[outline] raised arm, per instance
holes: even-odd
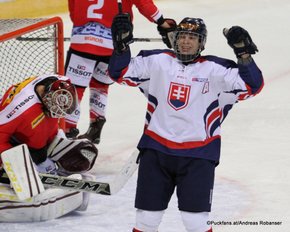
[[[126,13],[122,13],[115,16],[111,27],[112,35],[114,50],[109,63],[109,69],[108,69],[110,77],[115,81],[118,82],[120,78],[127,68],[130,62],[131,56],[129,45],[133,40],[133,27],[132,23],[130,19],[130,15]]]
[[[255,54],[258,50],[256,46],[248,32],[243,28],[239,26],[234,26],[229,29],[225,28],[223,32],[227,40],[230,47],[233,48],[235,54],[238,60],[238,64],[239,74],[243,80],[246,84],[249,95],[254,95],[260,92],[263,86],[263,78],[262,74],[260,70],[257,66],[252,57],[251,54]]]

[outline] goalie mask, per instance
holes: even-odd
[[[53,118],[59,118],[64,117],[68,114],[70,114],[76,109],[77,105],[77,96],[75,88],[71,83],[69,80],[57,80],[45,87],[44,96],[42,97],[42,101],[45,107],[47,115]]]
[[[191,18],[187,17],[182,20],[178,25],[176,31],[174,32],[173,45],[174,51],[177,57],[181,62],[186,63],[192,61],[199,56],[205,45],[207,36],[207,31],[206,26],[203,20],[199,18]]]

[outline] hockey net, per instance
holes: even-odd
[[[47,19],[0,19],[0,98],[11,85],[19,82],[30,76],[35,76],[43,74],[63,74],[64,70],[63,43],[63,24],[61,18],[57,17]]]

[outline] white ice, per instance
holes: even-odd
[[[290,196],[290,159],[289,155],[290,147],[289,135],[290,125],[290,26],[290,2],[286,0],[178,0],[160,0],[155,2],[166,17],[171,17],[179,21],[187,16],[203,18],[207,24],[209,33],[206,48],[203,54],[211,54],[236,60],[222,33],[222,28],[237,25],[245,27],[250,33],[260,52],[253,57],[263,72],[266,84],[260,95],[247,101],[237,104],[230,113],[223,126],[222,152],[220,165],[216,168],[216,177],[213,204],[211,218],[217,224],[213,226],[213,232],[252,232],[256,231],[271,232],[290,232],[290,212],[289,208]],[[139,90],[114,84],[110,89],[107,113],[107,122],[104,128],[101,145],[99,147],[99,156],[93,171],[101,180],[113,177],[118,171],[134,149],[142,132],[146,105],[146,101]],[[91,202],[86,212],[76,212],[55,220],[37,223],[0,223],[0,231],[11,232],[29,231],[34,232],[52,232],[56,231],[69,232],[96,232],[131,231],[135,219],[134,198],[136,183],[136,172],[120,192],[113,196],[91,195]],[[159,228],[159,232],[185,232],[177,207],[176,197],[174,196]],[[147,21],[135,10],[134,31],[135,37],[159,37],[155,26]],[[81,132],[86,131],[88,124],[88,98],[86,94],[82,107],[82,116],[79,126]],[[140,49],[165,48],[163,43],[135,43],[131,45],[134,56]],[[217,225],[221,223],[233,223],[237,221],[247,223],[265,221],[282,222],[282,225]],[[69,37],[71,25],[67,14],[61,16],[65,23],[65,34]]]

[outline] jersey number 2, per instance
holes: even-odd
[[[87,18],[96,18],[101,19],[103,16],[103,14],[95,13],[94,10],[98,10],[102,8],[104,4],[104,0],[98,0],[96,4],[93,4],[88,7],[87,14]]]

